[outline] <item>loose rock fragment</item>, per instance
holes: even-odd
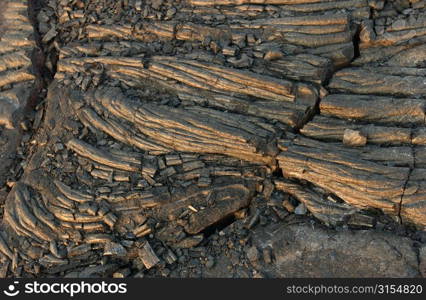
[[[360,131],[350,130],[352,129],[347,129],[344,131],[343,138],[343,144],[349,146],[365,146],[367,142],[367,138],[363,135],[362,135]]]
[[[160,262],[160,260],[156,255],[148,242],[145,242],[141,248],[139,250],[139,256],[142,261],[144,265],[147,269],[150,269],[156,265]]]
[[[194,236],[188,237],[177,243],[174,246],[178,248],[192,248],[196,246],[201,243],[201,242],[204,238],[204,237],[201,233],[200,235],[196,235]]]
[[[127,255],[127,251],[125,249],[121,244],[113,242],[109,242],[105,244],[104,253],[104,255],[107,255],[120,257],[124,257]]]
[[[120,270],[119,270],[113,273],[113,278],[124,278],[128,277],[131,273],[131,272],[130,268],[125,268]]]
[[[258,261],[259,257],[259,253],[258,249],[254,246],[251,246],[247,252],[247,258],[248,258],[250,262],[255,263]]]
[[[242,208],[248,205],[250,198],[250,191],[246,187],[237,185],[223,190],[224,195],[228,198],[226,201],[219,201],[216,206],[207,208],[191,215],[189,219],[189,223],[185,229],[188,233],[192,234],[196,234],[200,232],[207,227],[231,215]]]

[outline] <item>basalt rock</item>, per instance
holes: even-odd
[[[1,24],[0,33],[0,141],[0,163],[2,166],[0,173],[0,185],[3,186],[10,175],[8,171],[14,167],[16,151],[21,141],[22,131],[20,124],[23,119],[24,111],[27,105],[32,103],[34,95],[31,90],[35,89],[35,82],[36,76],[32,68],[31,60],[34,55],[35,40],[27,11],[27,1],[4,1],[0,19]]]
[[[375,227],[398,228],[407,225],[420,231],[426,224],[426,202],[425,56],[424,7],[411,2],[411,15],[391,2],[358,0],[259,0],[103,1],[53,1],[32,11],[34,15],[29,22],[26,2],[6,1],[0,28],[0,87],[1,165],[9,169],[12,152],[26,154],[25,161],[13,170],[15,177],[4,186],[7,171],[0,171],[0,195],[6,195],[0,238],[1,276],[50,276],[83,277],[106,276],[172,276],[191,258],[193,276],[201,277],[203,269],[196,258],[212,269],[215,259],[205,253],[228,244],[231,265],[243,273],[249,264],[275,276],[418,276],[417,260],[408,239],[375,232]],[[261,227],[275,236],[271,223],[290,225],[268,243],[257,237]],[[37,107],[32,130],[19,147],[23,130],[30,130],[24,119],[24,108]],[[307,219],[335,228],[350,227],[349,231],[335,232],[294,224]],[[342,245],[354,245],[362,264],[353,268],[353,258]],[[334,266],[326,272],[334,252],[344,270]],[[399,254],[405,261],[394,266],[391,260]],[[371,262],[380,259],[380,270],[371,270]],[[301,248],[310,250],[306,259],[297,254]],[[292,240],[291,251],[281,244],[284,239]],[[45,101],[33,106],[35,94]],[[49,82],[47,97],[40,89]],[[232,227],[239,243],[228,234]],[[251,246],[248,241],[251,233],[256,235]],[[308,272],[313,265],[317,271]]]

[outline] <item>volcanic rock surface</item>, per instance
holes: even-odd
[[[5,0],[0,21],[0,195],[3,210],[0,237],[0,277],[105,277],[413,277],[424,276],[426,209],[426,1],[356,0],[63,0]]]

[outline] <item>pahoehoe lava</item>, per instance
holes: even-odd
[[[3,0],[0,21],[0,199],[3,212],[0,233],[0,277],[228,277],[353,277],[413,277],[426,275],[426,118],[426,0],[272,0]],[[292,254],[304,249],[303,258]],[[388,267],[372,268],[375,263]]]

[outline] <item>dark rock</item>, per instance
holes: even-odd
[[[420,262],[419,266],[420,272],[424,278],[425,276],[426,278],[426,245],[423,245],[419,250],[419,260]]]
[[[248,258],[250,262],[254,263],[258,261],[259,257],[259,252],[255,246],[253,246],[249,248],[247,252],[247,258]]]
[[[409,239],[382,232],[371,231],[351,231],[347,230],[339,231],[327,230],[299,224],[290,226],[276,225],[256,230],[253,241],[260,249],[272,245],[275,259],[273,264],[257,267],[265,274],[272,277],[415,277],[419,275],[419,269],[416,254]]]

